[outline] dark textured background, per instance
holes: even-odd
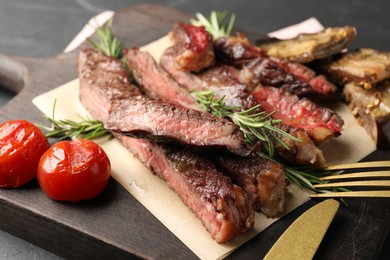
[[[230,1],[215,1],[199,0],[195,1],[183,0],[172,0],[170,1],[148,1],[152,3],[157,3],[190,13],[200,12],[207,14],[212,10],[225,10],[236,13],[237,17],[236,25],[247,30],[262,32],[269,32],[301,21],[313,16],[318,18],[325,26],[341,26],[349,24],[357,27],[358,35],[351,48],[364,47],[371,47],[390,52],[390,29],[388,16],[390,9],[390,2],[386,0],[368,1],[364,0],[350,1],[296,1],[282,0],[264,1],[252,0]],[[102,0],[75,0],[71,1],[49,0],[0,0],[0,53],[10,55],[38,57],[51,57],[61,52],[91,17],[105,10],[117,10],[138,3],[142,3],[146,1]],[[58,257],[38,247],[0,230],[0,259],[54,259]],[[16,94],[8,92],[0,87],[0,108]],[[382,253],[381,258],[389,257],[389,245],[385,246],[386,250]]]

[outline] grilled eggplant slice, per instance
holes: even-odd
[[[374,84],[384,80],[385,79],[390,78],[390,52],[384,52],[368,48],[361,48],[361,49],[343,54],[336,60],[325,62],[322,66],[328,76],[338,84],[343,85],[352,82],[358,85],[362,86],[366,89],[372,88]]]
[[[376,143],[379,149],[390,149],[390,81],[383,81],[374,88],[370,89],[365,89],[356,84],[352,83],[346,84],[343,91],[343,95],[354,115],[358,120],[358,121],[367,131],[372,138]]]
[[[301,63],[308,63],[314,60],[329,57],[340,52],[348,46],[354,39],[356,35],[356,31],[355,27],[349,26],[343,27],[330,27],[321,32],[313,34],[302,34],[293,39],[285,40],[278,40],[276,39],[258,43],[258,46],[262,48],[270,56],[285,58],[291,61]]]

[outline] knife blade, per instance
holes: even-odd
[[[265,260],[281,259],[285,260],[292,259],[312,259],[327,230],[333,219],[339,207],[339,202],[333,199],[328,199],[314,206],[305,212],[294,221],[281,236],[272,247],[264,258]]]

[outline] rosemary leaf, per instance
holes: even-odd
[[[55,119],[55,115],[56,99],[53,105],[52,114],[51,118],[45,115],[44,117],[51,125],[50,127],[39,124],[35,124],[39,127],[47,131],[46,137],[56,137],[60,140],[71,139],[83,138],[88,139],[95,139],[106,135],[110,135],[110,132],[104,128],[104,124],[100,121],[80,116],[81,121],[77,122],[72,120],[64,119],[66,120],[59,120]]]
[[[215,40],[221,37],[225,37],[230,35],[232,31],[235,21],[235,14],[232,14],[228,23],[228,24],[225,23],[225,19],[228,13],[226,11],[220,12],[222,11],[212,11],[210,14],[209,18],[206,18],[203,14],[199,13],[196,13],[196,19],[192,19],[190,22],[194,25],[199,26],[204,26],[207,31],[211,34],[214,40]]]
[[[116,58],[120,58],[122,55],[122,50],[123,46],[121,41],[113,36],[111,32],[112,26],[112,19],[110,19],[105,25],[97,29],[95,33],[95,38],[96,36],[97,40],[94,40],[90,38],[88,38],[89,43],[95,48],[99,50],[104,54],[108,56]]]

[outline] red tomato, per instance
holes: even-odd
[[[13,120],[2,123],[0,126],[0,188],[14,188],[22,186],[33,179],[36,175],[37,168],[41,155],[50,147],[47,139],[40,129],[30,122],[23,120]]]
[[[62,141],[55,144],[44,153],[39,163],[37,174],[38,181],[41,187],[47,196],[55,200],[59,200],[76,202],[93,198],[100,194],[105,188],[109,180],[111,167],[109,159],[103,149],[93,141],[85,139],[72,141]]]

